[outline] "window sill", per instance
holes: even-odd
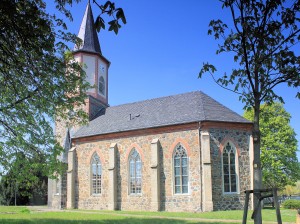
[[[137,193],[139,194],[129,194],[130,197],[142,197],[142,193]]]
[[[189,196],[192,194],[188,193],[174,193],[173,196]]]
[[[97,194],[91,194],[92,197],[98,197],[102,195],[101,193]]]
[[[223,196],[228,196],[228,197],[232,196],[236,196],[241,194],[238,192],[223,192]]]

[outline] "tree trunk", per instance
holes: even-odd
[[[261,137],[260,130],[259,122],[260,112],[260,102],[256,100],[254,110],[254,123],[253,136],[254,144],[253,142],[254,148],[254,155],[253,167],[254,169],[253,174],[254,181],[253,179],[254,187],[254,192],[262,188],[262,174],[260,156],[260,141],[261,143],[260,135]],[[256,214],[257,214],[254,218],[254,223],[257,224],[262,224],[261,206],[259,204],[259,197],[262,195],[258,192],[254,194],[254,209],[258,209]]]

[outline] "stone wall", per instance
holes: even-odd
[[[213,198],[214,210],[222,210],[243,209],[245,197],[244,191],[251,189],[250,168],[249,148],[250,134],[252,134],[247,131],[239,130],[233,130],[213,128],[209,130],[210,134],[211,144],[212,175],[212,182]],[[223,190],[222,169],[221,152],[223,145],[228,141],[232,142],[238,150],[239,184],[239,192],[235,194],[224,194]]]
[[[213,210],[220,210],[243,209],[245,197],[244,190],[251,189],[249,148],[250,132],[239,128],[235,129],[223,128],[210,128],[206,130],[209,135],[208,141],[210,146],[211,170],[211,175],[212,180],[211,185],[204,189],[203,186],[205,179],[202,180],[201,172],[204,172],[201,161],[200,148],[201,148],[199,130],[195,129],[182,131],[177,130],[167,133],[148,133],[127,137],[113,138],[101,140],[83,141],[74,141],[76,146],[76,152],[74,155],[74,203],[74,208],[104,210],[112,209],[111,190],[110,186],[112,183],[109,179],[109,165],[110,155],[109,150],[112,145],[116,144],[116,153],[114,154],[116,161],[116,203],[113,207],[120,210],[138,210],[150,211],[148,210],[200,212],[208,208],[201,207],[207,202],[202,201],[207,194],[203,190],[212,190],[212,202]],[[223,189],[221,151],[228,140],[236,147],[238,158],[239,192],[232,194],[224,194]],[[189,159],[189,194],[175,194],[173,184],[173,160],[172,156],[175,148],[179,143],[186,149]],[[142,162],[142,193],[138,195],[130,195],[128,183],[128,157],[133,147],[139,152]],[[91,169],[90,165],[92,156],[95,152],[100,156],[102,167],[102,183],[101,194],[97,195],[91,195]],[[51,207],[64,208],[66,204],[66,200],[67,190],[64,176],[62,181],[61,192],[59,195],[52,194]],[[151,154],[151,144],[157,141],[159,172],[154,171],[152,162],[153,152]],[[159,195],[159,203],[153,196],[152,188],[158,189]],[[153,184],[153,173],[157,179],[159,184]],[[204,173],[204,176],[210,174]]]
[[[59,209],[66,208],[67,192],[67,175],[65,172],[60,178],[58,182],[54,179],[48,179],[48,205],[49,207]],[[57,191],[57,184],[59,189],[58,193]]]
[[[152,134],[140,136],[97,141],[86,143],[79,143],[76,145],[78,170],[75,184],[75,207],[82,209],[108,209],[109,199],[109,170],[109,155],[108,150],[112,142],[117,144],[117,209],[124,210],[151,210],[151,143],[153,139],[159,139],[160,145],[159,155],[160,171],[160,210],[171,211],[201,211],[201,192],[200,157],[199,132],[197,128],[196,130],[180,131],[162,134]],[[189,193],[182,195],[175,195],[173,189],[173,175],[172,154],[175,147],[179,142],[187,151],[189,158]],[[142,160],[142,193],[139,195],[130,195],[128,185],[128,155],[134,147],[139,153]],[[102,165],[102,191],[100,195],[91,195],[90,166],[90,161],[94,152],[97,152],[100,157]]]

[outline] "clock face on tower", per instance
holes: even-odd
[[[105,69],[104,65],[100,64],[99,66],[99,70],[100,74],[104,74]]]
[[[105,95],[105,81],[104,77],[105,73],[105,68],[101,63],[99,66],[99,73],[98,86],[98,90],[101,95]]]

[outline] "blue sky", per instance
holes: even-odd
[[[116,105],[148,99],[199,90],[209,95],[234,111],[242,115],[244,104],[238,100],[238,95],[223,89],[216,84],[208,74],[201,79],[197,77],[203,62],[209,62],[215,65],[221,74],[225,72],[229,73],[235,65],[230,54],[215,55],[218,43],[213,37],[207,35],[209,21],[213,19],[220,19],[230,24],[231,20],[229,11],[221,8],[221,3],[216,0],[205,1],[197,0],[115,0],[116,6],[123,8],[128,23],[121,28],[118,35],[103,29],[98,34],[103,55],[112,63],[109,72],[109,105]],[[292,116],[291,125],[297,134],[298,143],[300,147],[300,100],[295,98],[296,89],[289,88],[284,84],[275,89],[286,101],[285,108]],[[79,28],[85,9],[88,0],[82,0],[77,4],[73,4],[71,10],[74,20],[68,24],[69,31],[78,33]],[[99,11],[95,4],[91,2],[94,18],[98,15]],[[298,151],[298,160],[300,160],[300,155]],[[300,50],[296,50],[299,56]]]

